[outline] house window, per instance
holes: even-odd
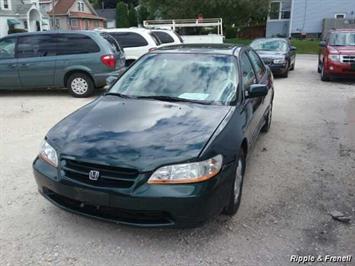
[[[10,0],[2,0],[2,8],[8,10],[10,9]]]
[[[280,19],[281,3],[282,2],[271,2],[270,7],[270,11],[269,18],[272,20],[276,20]]]
[[[78,2],[78,10],[80,11],[84,11],[84,3],[82,2]]]
[[[71,26],[74,27],[79,27],[79,20],[77,19],[71,19]]]
[[[290,3],[284,2],[286,3],[283,3],[279,1],[273,1],[272,3],[271,1],[270,8],[269,19],[271,20],[275,20],[290,19],[291,7]]]
[[[336,19],[345,19],[346,18],[346,14],[344,13],[336,13],[335,16]]]

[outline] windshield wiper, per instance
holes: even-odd
[[[115,92],[109,92],[105,93],[105,97],[107,95],[111,95],[116,96],[127,99],[136,99],[137,97],[132,96],[128,95]]]
[[[169,96],[139,96],[136,98],[141,99],[150,99],[162,101],[171,102],[189,102],[196,103],[200,104],[209,105],[213,103],[212,101],[205,101],[189,99],[182,98]]]

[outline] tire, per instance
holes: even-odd
[[[236,166],[235,175],[233,181],[233,186],[232,188],[230,197],[226,206],[223,211],[223,214],[230,215],[228,216],[233,216],[238,211],[240,204],[241,200],[244,177],[246,165],[245,155],[242,147],[241,146],[239,156],[236,162]]]
[[[74,73],[69,76],[67,83],[67,87],[72,95],[73,96],[79,98],[83,98],[91,96],[93,94],[95,86],[90,76],[86,75],[88,74],[77,72],[79,73]]]
[[[285,72],[281,74],[281,77],[286,78],[288,77],[289,71],[289,63],[288,61],[286,68],[285,67]]]
[[[261,128],[261,132],[266,133],[270,130],[271,126],[272,118],[273,105],[271,103],[270,108],[268,112],[267,117],[266,117],[264,126]]]
[[[321,64],[319,60],[318,65],[317,72],[320,73],[321,73]]]
[[[321,81],[328,81],[330,80],[329,77],[325,72],[324,65],[324,61],[321,67]]]
[[[294,62],[291,67],[290,69],[292,72],[295,68],[295,62]]]

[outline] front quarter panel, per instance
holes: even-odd
[[[239,148],[241,147],[244,136],[248,122],[247,121],[247,113],[242,111],[241,106],[236,107],[232,107],[229,112],[224,119],[220,124],[207,144],[201,154],[201,157],[206,159],[212,157],[217,154],[223,154],[223,164],[227,164],[232,163],[236,160],[236,157],[239,153]]]

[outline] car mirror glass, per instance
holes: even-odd
[[[246,93],[246,98],[252,98],[263,97],[267,95],[268,91],[268,89],[266,85],[262,84],[252,84],[249,89]]]

